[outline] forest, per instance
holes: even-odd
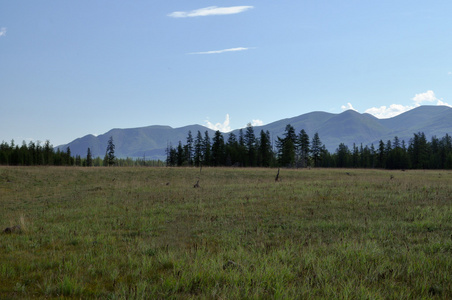
[[[199,130],[194,137],[189,130],[185,143],[179,142],[177,146],[169,144],[166,150],[166,161],[145,160],[147,158],[117,158],[114,154],[115,145],[111,136],[107,146],[105,157],[92,157],[89,147],[85,158],[78,155],[73,156],[69,147],[65,151],[55,150],[48,140],[43,145],[39,142],[23,142],[21,146],[17,145],[12,140],[10,144],[3,142],[0,146],[0,165],[17,165],[21,166],[42,165],[71,166],[196,166],[275,167],[298,168],[318,167],[327,168],[367,168],[390,169],[452,169],[452,138],[447,133],[442,139],[435,136],[428,140],[423,132],[414,133],[412,138],[407,142],[395,136],[393,140],[379,141],[378,145],[351,145],[339,144],[335,152],[331,153],[326,149],[317,132],[311,139],[303,128],[298,134],[289,123],[285,128],[283,136],[272,140],[268,131],[262,131],[256,136],[253,126],[249,123],[245,130],[240,130],[238,135],[229,132],[226,141],[223,133],[216,131],[212,139],[207,131],[202,134]]]
[[[432,137],[429,142],[423,132],[415,133],[408,143],[396,137],[392,140],[384,141],[380,140],[378,145],[354,145],[350,148],[342,142],[337,148],[335,152],[331,153],[326,149],[317,132],[311,139],[303,128],[297,135],[293,126],[288,124],[282,137],[277,137],[276,142],[272,143],[269,132],[261,131],[257,137],[253,128],[249,123],[244,132],[240,130],[238,136],[231,132],[225,142],[221,132],[216,131],[212,140],[209,136],[207,131],[203,134],[198,131],[194,139],[190,131],[184,145],[181,141],[176,147],[169,145],[167,149],[167,165],[172,166],[232,166],[255,167],[277,167],[300,168],[313,167],[336,168],[368,168],[391,169],[452,169],[452,138],[447,134],[443,138]]]

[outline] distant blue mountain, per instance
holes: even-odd
[[[424,132],[429,139],[433,136],[442,137],[447,134],[452,135],[452,108],[445,106],[420,106],[414,109],[389,119],[379,119],[367,113],[363,114],[350,110],[337,114],[322,112],[313,112],[294,117],[281,120],[262,126],[253,127],[257,137],[261,130],[269,131],[272,138],[282,137],[287,124],[291,124],[295,128],[297,135],[303,128],[311,138],[317,131],[322,142],[330,152],[334,152],[341,142],[351,147],[354,143],[358,145],[369,145],[373,143],[377,148],[379,140],[392,140],[396,136],[407,143],[412,138],[414,133]],[[105,155],[108,139],[112,136],[116,147],[115,152],[117,157],[130,157],[134,158],[146,156],[147,159],[165,159],[165,150],[169,144],[176,148],[180,140],[185,145],[189,130],[195,138],[199,130],[203,135],[207,130],[210,137],[214,136],[214,131],[202,125],[193,125],[177,128],[155,125],[146,127],[125,129],[113,129],[99,136],[89,135],[79,138],[65,145],[55,147],[64,150],[69,146],[73,155],[86,156],[88,146],[94,157]],[[232,131],[238,136],[239,130]],[[224,133],[226,141],[229,133]]]

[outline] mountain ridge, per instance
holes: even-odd
[[[379,119],[367,113],[359,113],[350,109],[338,114],[319,111],[311,112],[294,117],[278,120],[268,124],[254,127],[257,138],[261,130],[269,131],[273,141],[278,137],[282,137],[287,124],[291,124],[295,128],[297,135],[303,128],[311,138],[317,132],[322,142],[330,152],[334,152],[341,142],[350,147],[354,144],[375,145],[381,140],[386,141],[391,140],[396,136],[408,143],[413,134],[419,132],[424,132],[429,139],[433,136],[442,137],[447,133],[452,135],[452,108],[445,106],[420,106],[389,119]],[[165,149],[170,145],[176,148],[180,140],[185,145],[189,130],[195,139],[198,131],[204,136],[204,131],[208,132],[211,139],[216,131],[199,124],[195,124],[176,128],[166,125],[153,125],[135,128],[114,128],[103,134],[96,136],[89,134],[76,139],[69,143],[55,147],[63,151],[69,146],[73,155],[86,156],[88,146],[93,156],[104,156],[108,140],[112,135],[116,148],[115,155],[122,158],[129,157],[135,158],[145,156],[149,159],[165,159]],[[240,129],[230,131],[238,136]],[[223,133],[226,142],[229,133]]]

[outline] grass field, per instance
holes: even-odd
[[[452,299],[452,171],[405,171],[311,169],[307,170],[281,170],[281,182],[275,182],[276,169],[203,168],[201,172],[194,168],[116,168],[0,167],[0,229],[17,225],[21,227],[21,233],[0,233],[0,298],[57,298],[62,296],[76,298],[180,298],[232,299],[237,298],[343,298],[358,299],[427,298]],[[200,188],[192,187],[198,179]]]

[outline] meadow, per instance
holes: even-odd
[[[132,168],[106,167],[92,168],[70,167],[0,167],[0,230],[17,225],[22,229],[12,233],[0,233],[0,299],[19,298],[186,299],[288,299],[292,298],[311,299],[325,298],[356,299],[427,298],[452,300],[452,171],[396,171],[349,169],[281,169],[279,182],[275,182],[276,169],[215,168]],[[199,179],[199,188],[193,187]]]

